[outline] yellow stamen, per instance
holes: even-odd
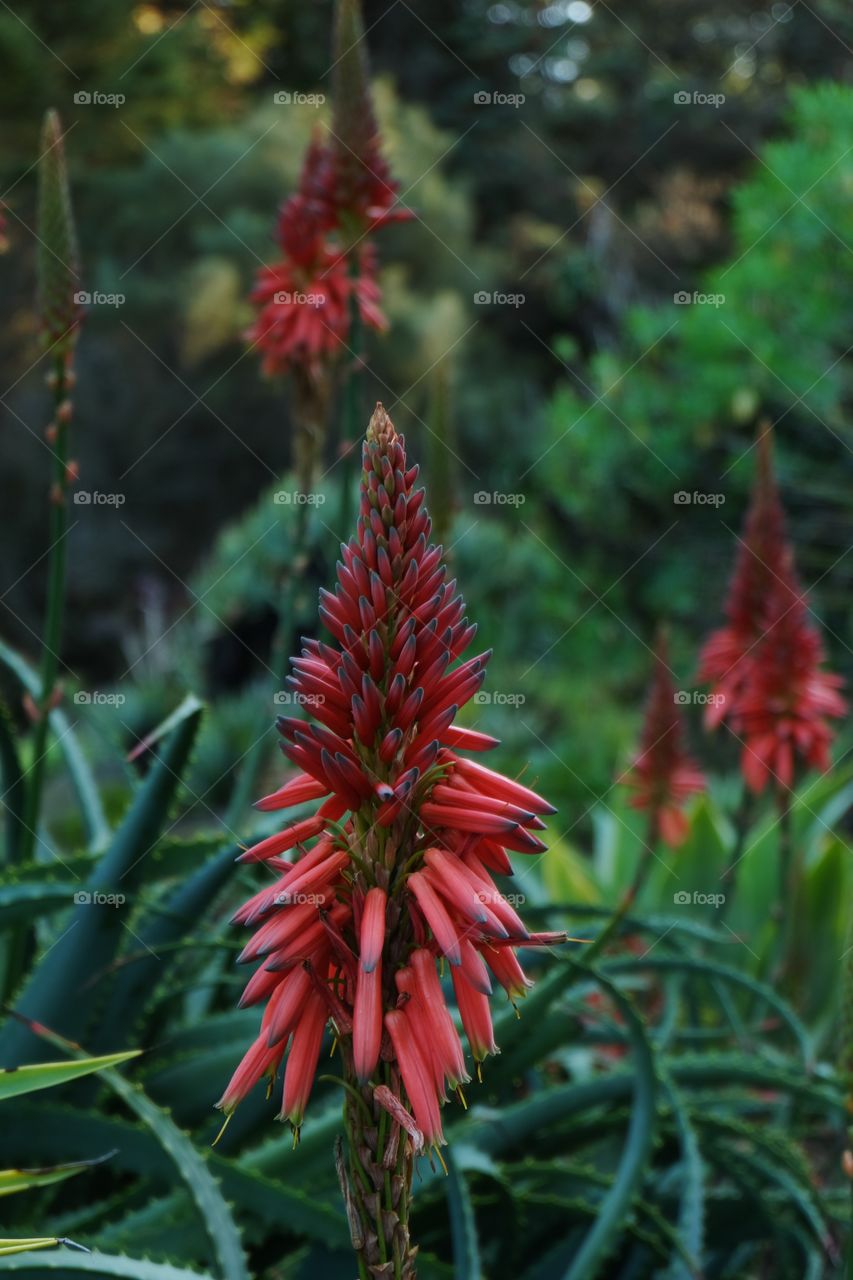
[[[216,1137],[211,1144],[214,1148],[220,1140],[230,1122],[233,1112],[229,1112],[226,1117]]]

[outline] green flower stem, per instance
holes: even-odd
[[[722,922],[729,907],[734,899],[739,865],[743,857],[746,840],[754,818],[754,795],[748,787],[744,786],[743,793],[734,818],[735,840],[731,855],[724,871],[722,879],[725,892],[725,899],[719,910],[718,919]]]
[[[69,390],[70,348],[63,343],[54,358],[53,380],[55,441],[53,446],[54,472],[50,506],[50,536],[47,605],[41,671],[41,688],[33,737],[33,756],[26,778],[22,860],[30,860],[36,843],[48,744],[49,723],[48,716],[56,691],[65,597],[67,551],[66,540],[68,525],[67,499],[70,486],[68,462],[68,416],[64,408]]]
[[[796,943],[796,900],[802,885],[802,868],[794,837],[793,826],[792,795],[788,788],[780,791],[778,799],[779,815],[778,821],[779,839],[779,872],[778,899],[773,913],[778,922],[779,930],[779,942],[774,981],[781,981],[785,976],[793,973],[796,966],[792,965]]]
[[[343,437],[341,442],[343,449],[347,451],[341,461],[341,474],[338,519],[340,530],[350,528],[352,517],[350,496],[353,466],[349,451],[364,432],[360,400],[363,328],[356,292],[356,285],[359,275],[357,257],[351,252],[349,260],[349,272],[352,290],[349,300],[350,330],[350,365],[345,382],[343,396]]]
[[[374,1101],[372,1085],[360,1087],[348,1083],[345,1090],[344,1116],[350,1175],[350,1192],[360,1227],[360,1246],[357,1251],[360,1278],[386,1272],[381,1269],[393,1265],[394,1280],[416,1280],[415,1262],[408,1235],[409,1202],[414,1158],[406,1134],[400,1131],[386,1111]],[[393,1078],[391,1064],[383,1063],[380,1068],[381,1083],[399,1096],[400,1082]],[[391,1154],[397,1156],[391,1164]]]

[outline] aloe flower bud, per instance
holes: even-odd
[[[758,462],[752,496],[725,608],[727,624],[710,635],[701,653],[699,678],[713,687],[706,720],[709,729],[725,722],[742,745],[741,768],[746,785],[754,792],[761,792],[771,778],[783,792],[793,785],[798,764],[824,771],[829,768],[833,734],[827,719],[843,716],[847,706],[838,691],[842,678],[823,670],[823,644],[797,576],[773,467],[771,428],[763,426],[757,442]]]
[[[430,520],[403,442],[380,404],[371,419],[364,448],[357,536],[342,547],[335,592],[321,592],[320,615],[333,640],[305,639],[290,682],[312,719],[279,718],[282,752],[298,771],[258,804],[263,812],[284,811],[305,803],[318,805],[313,816],[297,818],[243,853],[244,861],[265,863],[276,878],[239,909],[234,920],[256,930],[240,959],[260,963],[244,992],[243,1004],[264,1003],[260,1035],[240,1064],[219,1105],[228,1113],[260,1078],[270,1078],[285,1060],[283,1112],[298,1133],[314,1076],[324,1024],[332,1023],[347,1084],[346,1120],[356,1175],[347,1198],[362,1218],[361,1247],[367,1269],[396,1258],[401,1276],[414,1275],[407,1221],[414,1155],[443,1144],[442,1107],[471,1075],[438,971],[448,965],[465,1035],[475,1064],[496,1052],[489,998],[496,984],[514,1000],[529,986],[514,950],[562,942],[565,934],[530,934],[492,876],[513,873],[507,851],[541,853],[542,816],[555,810],[542,796],[463,754],[492,749],[497,740],[456,722],[461,708],[481,688],[489,653],[463,658],[476,635],[454,581],[448,581],[441,547],[430,544]],[[367,1186],[383,1188],[379,1232]]]
[[[77,243],[71,207],[61,125],[57,111],[46,112],[42,131],[39,170],[38,222],[39,230],[38,269],[38,306],[44,339],[48,346],[66,346],[74,339],[80,311],[74,297],[80,287]]]

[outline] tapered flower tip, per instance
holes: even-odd
[[[336,6],[334,39],[335,69],[335,104],[341,113],[350,112],[354,114],[369,101],[367,52],[360,0],[339,0]]]
[[[46,113],[42,131],[39,167],[38,226],[38,307],[44,338],[48,345],[65,344],[73,339],[79,314],[75,296],[79,288],[79,268],[77,244],[70,199],[61,124],[57,111],[51,110]]]
[[[381,402],[377,402],[375,409],[369,421],[366,435],[368,442],[374,442],[381,445],[391,444],[397,437],[397,432],[391,419]]]

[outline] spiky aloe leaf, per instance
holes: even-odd
[[[451,1229],[456,1280],[481,1280],[482,1275],[476,1221],[466,1178],[450,1149],[445,1157],[448,1173],[447,1198]]]
[[[108,1156],[49,1167],[26,1169],[14,1169],[0,1170],[0,1197],[37,1187],[49,1185],[72,1177],[103,1162]]]
[[[26,1152],[42,1160],[115,1147],[111,1169],[174,1186],[174,1163],[156,1133],[141,1125],[97,1112],[44,1101],[17,1106],[15,1130],[0,1125],[0,1159],[12,1161],[20,1158],[20,1143],[26,1140]],[[307,1176],[300,1159],[295,1159],[290,1148],[265,1173],[211,1153],[206,1160],[225,1197],[247,1215],[277,1231],[286,1222],[297,1236],[345,1247],[350,1239],[342,1215],[333,1207],[302,1189]],[[190,1191],[176,1190],[163,1204],[170,1213],[177,1203],[189,1210]],[[336,1107],[334,1118],[339,1131],[341,1114]],[[329,1142],[323,1148],[328,1166]],[[324,1140],[334,1130],[323,1132]]]
[[[28,922],[67,908],[73,891],[74,881],[42,884],[29,882],[8,884],[0,886],[0,926],[6,929],[9,925],[23,922]]]
[[[107,852],[100,859],[78,897],[66,927],[38,965],[17,1006],[21,1015],[76,1039],[82,1039],[91,1013],[93,1000],[126,932],[117,896],[128,900],[144,875],[146,857],[155,844],[166,821],[199,726],[203,704],[189,699],[184,705],[184,717],[171,734],[130,807]],[[25,1024],[11,1019],[0,1034],[0,1059],[11,1066],[22,1062],[32,1048],[32,1037]]]
[[[78,313],[75,295],[79,289],[79,263],[64,151],[62,126],[57,112],[51,109],[45,115],[42,132],[39,165],[38,234],[38,304],[43,335],[47,346],[59,348],[70,345],[75,335]]]
[[[97,1049],[107,1040],[113,1043],[125,1043],[152,987],[159,979],[162,966],[158,956],[162,949],[175,943],[197,924],[210,904],[233,874],[238,849],[227,845],[206,862],[183,884],[177,888],[158,911],[149,913],[135,928],[139,946],[139,957],[118,975],[110,993],[107,1011],[92,1042]]]
[[[120,1255],[113,1255],[97,1252],[84,1253],[64,1251],[60,1253],[30,1257],[26,1254],[19,1254],[13,1258],[0,1257],[0,1270],[37,1272],[47,1275],[53,1272],[78,1272],[109,1280],[208,1280],[204,1273],[163,1263]]]
[[[13,865],[18,859],[23,828],[24,778],[10,719],[5,703],[0,702],[0,778],[2,782],[3,807],[5,814],[5,862]]]
[[[683,956],[644,956],[603,962],[602,969],[610,975],[644,970],[703,975],[743,988],[759,998],[777,1013],[788,1027],[795,1039],[803,1058],[804,1066],[809,1067],[811,1052],[808,1033],[791,1007],[768,985],[750,978],[739,971],[713,961]]]
[[[99,852],[108,843],[111,831],[102,807],[98,790],[87,761],[74,732],[74,728],[65,713],[55,708],[49,714],[49,722],[59,748],[63,755],[78,799],[89,839],[90,848]],[[0,661],[9,668],[32,698],[37,702],[41,695],[41,681],[39,675],[21,655],[0,639]]]
[[[228,1206],[206,1160],[197,1150],[190,1138],[175,1125],[168,1113],[153,1103],[139,1086],[128,1081],[118,1072],[111,1070],[104,1073],[103,1079],[155,1136],[169,1156],[195,1204],[219,1265],[223,1280],[250,1280],[239,1233]]]
[[[616,1005],[625,1021],[633,1048],[634,1096],[631,1118],[620,1162],[613,1185],[601,1203],[599,1214],[584,1239],[565,1275],[565,1280],[591,1280],[600,1274],[602,1264],[618,1242],[619,1232],[630,1212],[633,1199],[639,1190],[654,1140],[658,1081],[653,1053],[643,1025],[632,1004],[622,991],[600,973],[570,960],[570,964],[596,981]]]
[[[81,1058],[75,1061],[64,1061],[35,1064],[0,1071],[0,1101],[46,1088],[55,1087],[77,1078],[115,1066],[139,1055],[139,1049],[125,1052],[89,1058]]]
[[[687,1253],[695,1262],[690,1267],[681,1256],[674,1255],[664,1280],[692,1280],[698,1272],[703,1249],[705,1218],[705,1170],[695,1130],[681,1095],[669,1081],[664,1085],[672,1108],[681,1151],[681,1179],[682,1187],[678,1217],[678,1235]]]

